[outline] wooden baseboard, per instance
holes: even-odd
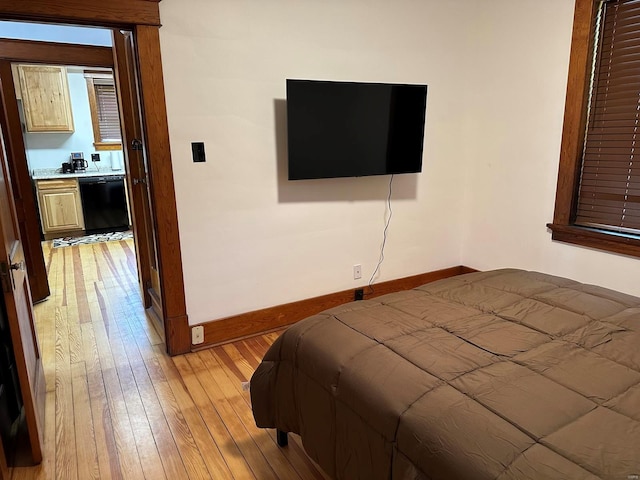
[[[266,332],[290,325],[298,321],[322,311],[354,300],[356,288],[250,312],[200,324],[204,330],[204,343],[191,346],[192,351],[208,348],[215,345]],[[466,273],[477,271],[464,265],[449,268],[375,284],[372,292],[367,286],[363,287],[365,300],[393,292],[414,288],[423,284]]]

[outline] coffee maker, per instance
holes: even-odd
[[[81,172],[79,173],[85,172],[88,166],[88,162],[84,158],[84,154],[81,152],[72,152],[70,155],[70,161],[72,165],[74,172]]]

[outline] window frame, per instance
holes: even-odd
[[[104,79],[109,77],[114,80],[114,87],[115,85],[115,80],[112,75],[102,72],[85,71],[84,74],[87,85],[88,94],[91,118],[94,138],[94,146],[97,151],[122,150],[122,141],[118,142],[107,142],[102,140],[101,136],[99,118],[97,95],[95,87],[95,79]]]
[[[582,161],[582,152],[585,139],[589,91],[596,19],[601,0],[576,0],[570,57],[563,128],[558,176],[553,223],[547,224],[552,233],[553,240],[640,258],[640,237],[574,225]]]

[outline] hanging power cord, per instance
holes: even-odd
[[[387,201],[387,206],[389,211],[389,215],[386,222],[383,232],[383,240],[381,248],[379,260],[375,269],[373,273],[370,278],[368,286],[369,290],[369,295],[373,294],[374,290],[373,285],[373,281],[376,275],[379,271],[380,267],[384,260],[384,249],[386,244],[387,236],[387,232],[393,212],[391,206],[392,188],[392,184],[394,176],[392,173],[389,183],[389,189]]]

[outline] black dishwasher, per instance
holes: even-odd
[[[102,176],[82,177],[78,178],[86,233],[102,233],[126,230],[130,228],[124,181],[124,176],[120,175],[113,176]]]

